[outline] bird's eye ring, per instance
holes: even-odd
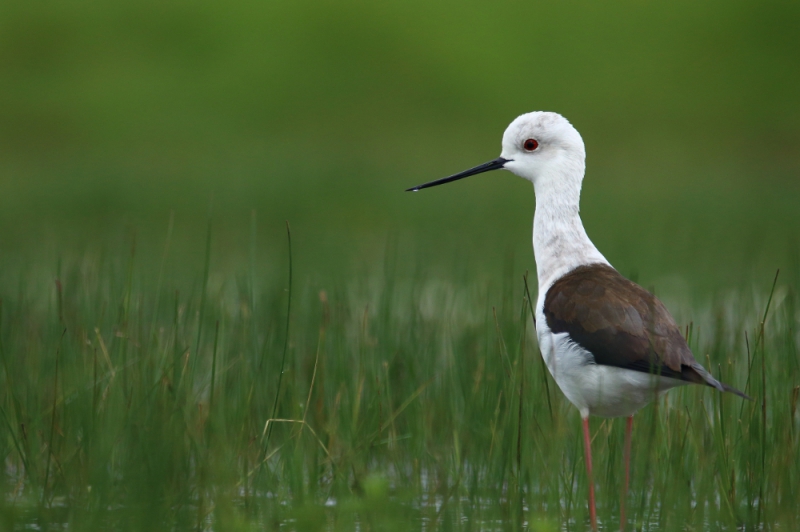
[[[531,138],[524,141],[523,146],[524,149],[529,152],[535,151],[538,148],[539,144],[537,140]]]

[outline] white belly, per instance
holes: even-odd
[[[686,383],[679,380],[616,367],[595,364],[592,355],[570,339],[566,333],[552,334],[543,319],[537,319],[537,331],[542,355],[551,374],[567,399],[579,409],[582,417],[590,415],[605,417],[629,416],[653,400],[660,394],[672,388]]]

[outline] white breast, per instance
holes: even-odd
[[[568,400],[578,408],[582,417],[590,415],[605,417],[618,417],[631,415],[664,392],[674,387],[688,384],[682,381],[632,370],[596,364],[592,354],[570,339],[567,333],[551,333],[540,305],[537,309],[536,329],[541,352],[549,371]]]

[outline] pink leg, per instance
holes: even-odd
[[[598,530],[595,501],[595,496],[592,469],[591,450],[591,443],[588,417],[583,418],[583,427],[585,451],[585,459],[587,471],[587,475],[589,484],[589,508],[592,530],[596,532]]]
[[[625,477],[624,487],[621,499],[620,514],[620,528],[621,532],[624,532],[626,523],[625,504],[629,486],[630,468],[631,440],[633,417],[631,414],[626,420],[625,440],[624,447]]]

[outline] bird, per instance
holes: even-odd
[[[579,201],[585,172],[586,151],[581,135],[566,118],[556,112],[536,111],[517,116],[504,131],[500,157],[462,172],[406,189],[414,192],[490,171],[503,169],[532,182],[536,201],[533,225],[533,249],[538,281],[538,295],[534,315],[540,352],[551,375],[564,395],[579,411],[582,421],[585,461],[589,485],[588,504],[592,530],[598,530],[592,469],[589,416],[626,418],[624,449],[625,481],[620,508],[620,531],[625,529],[625,500],[629,485],[631,437],[634,413],[669,389],[688,384],[700,384],[750,399],[746,394],[717,380],[696,361],[676,322],[662,302],[651,293],[618,273],[589,238],[580,217]]]

